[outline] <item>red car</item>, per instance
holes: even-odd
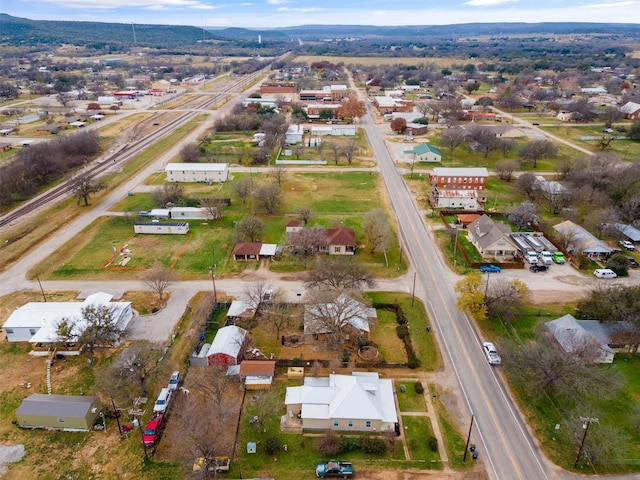
[[[164,415],[162,414],[155,414],[147,424],[143,434],[143,441],[145,446],[153,446],[156,442],[159,437],[159,432],[162,426]]]

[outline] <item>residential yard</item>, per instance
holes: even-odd
[[[406,436],[410,455],[412,459],[424,461],[428,468],[433,469],[440,469],[443,465],[440,457],[437,451],[432,451],[428,445],[428,439],[433,436],[433,431],[430,418],[422,416],[402,416],[402,422],[404,426],[404,433]]]

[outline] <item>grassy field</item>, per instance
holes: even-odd
[[[86,229],[80,236],[58,251],[37,269],[39,273],[48,278],[84,278],[88,275],[104,278],[119,278],[123,275],[134,276],[158,260],[175,269],[182,279],[204,278],[209,272],[212,244],[215,249],[217,274],[231,274],[242,270],[247,264],[233,261],[231,256],[235,235],[235,222],[252,213],[252,208],[267,226],[262,241],[281,244],[286,241],[285,224],[300,206],[309,206],[317,214],[311,221],[311,225],[330,227],[337,224],[354,228],[357,238],[363,241],[362,216],[370,210],[386,207],[379,175],[368,172],[350,172],[325,174],[288,172],[282,186],[285,205],[277,215],[267,215],[256,200],[249,200],[244,204],[236,199],[225,210],[223,219],[216,221],[190,221],[190,231],[187,236],[173,236],[133,235],[133,223],[138,218],[134,212],[130,216],[101,218]],[[389,268],[385,267],[383,253],[371,253],[366,249],[359,250],[357,257],[381,276],[396,276],[404,270],[405,266],[398,271],[399,250],[396,239],[388,251]],[[224,186],[200,184],[186,186],[186,195],[197,198],[212,196],[221,198],[233,197],[231,182],[227,182]],[[117,210],[128,212],[152,209],[150,193],[124,197],[116,206]],[[126,246],[132,253],[132,258],[126,268],[106,267],[107,262]],[[253,174],[256,181],[269,182],[268,176]],[[279,268],[276,260],[275,269]]]

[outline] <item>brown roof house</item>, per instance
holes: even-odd
[[[350,228],[340,226],[326,229],[327,239],[327,245],[320,247],[320,251],[332,255],[354,255],[357,247],[356,239],[354,230]]]
[[[235,245],[233,252],[234,260],[260,260],[274,257],[276,255],[277,245],[275,244],[267,244],[259,242],[240,242]]]
[[[240,376],[247,390],[256,390],[269,389],[275,375],[275,368],[276,362],[271,360],[244,360],[240,365]]]
[[[510,239],[511,227],[501,222],[494,222],[488,215],[483,215],[468,226],[468,237],[470,241],[484,258],[489,258],[511,260],[516,256],[518,249]]]

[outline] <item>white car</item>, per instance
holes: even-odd
[[[170,390],[177,390],[178,387],[181,379],[181,376],[179,371],[174,371],[171,375],[170,379],[169,380],[167,388]]]
[[[496,348],[493,343],[489,342],[483,342],[483,350],[488,361],[489,365],[501,365],[501,358],[498,353]]]
[[[630,251],[635,250],[635,247],[633,243],[629,241],[625,240],[620,241],[620,243],[623,247]]]

